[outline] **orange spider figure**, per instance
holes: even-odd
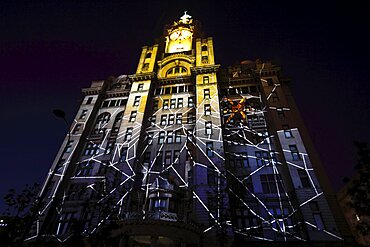
[[[231,110],[229,107],[229,111],[231,111],[231,113],[225,123],[229,123],[233,118],[241,118],[241,121],[245,123],[247,123],[246,106],[245,107],[246,98],[241,99],[237,104],[226,97],[223,97],[223,102],[228,102],[231,106]]]

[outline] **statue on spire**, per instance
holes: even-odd
[[[181,18],[180,16],[180,21],[178,22],[185,24],[190,24],[192,20],[191,18],[193,17],[189,15],[188,16],[187,11],[184,11],[184,14]]]

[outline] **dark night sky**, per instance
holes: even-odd
[[[0,144],[0,197],[10,188],[20,189],[27,183],[42,182],[66,133],[65,123],[51,115],[53,108],[63,108],[71,122],[78,108],[81,97],[80,88],[89,86],[91,80],[105,79],[111,75],[130,74],[135,72],[142,46],[153,44],[155,38],[161,35],[164,25],[178,19],[185,10],[196,19],[201,20],[205,34],[214,37],[216,62],[226,66],[247,59],[254,60],[258,58],[274,61],[283,67],[284,75],[291,78],[294,95],[310,133],[333,185],[336,190],[342,186],[342,178],[353,174],[354,155],[353,140],[370,142],[370,101],[368,96],[370,92],[368,63],[370,52],[370,6],[364,1],[346,3],[318,1],[298,1],[290,2],[270,1],[226,1],[222,4],[215,1],[112,1],[87,1],[76,3],[65,1],[46,1],[27,3],[2,0],[0,5],[0,79],[1,127],[3,131]],[[4,204],[0,199],[0,212]]]

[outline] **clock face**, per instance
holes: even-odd
[[[174,41],[179,41],[184,40],[190,37],[191,37],[192,33],[190,31],[185,29],[186,30],[177,30],[171,33],[170,35],[170,39]]]

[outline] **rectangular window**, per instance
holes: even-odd
[[[159,100],[154,100],[153,107],[155,112],[156,111],[159,109]]]
[[[155,115],[151,117],[150,118],[150,122],[151,126],[155,126],[156,122],[156,116]]]
[[[143,83],[139,83],[141,84],[138,84],[138,91],[142,91],[143,89],[144,84]]]
[[[178,98],[177,107],[178,108],[182,108],[183,106],[183,98]]]
[[[280,179],[278,174],[261,174],[260,177],[263,193],[267,194],[272,193],[277,193],[278,189],[279,189],[280,194],[283,190],[281,177]]]
[[[208,84],[209,82],[209,76],[204,76],[203,79],[203,84]]]
[[[92,103],[93,97],[88,97],[87,102],[86,100],[86,105],[88,105]]]
[[[176,114],[176,124],[182,124],[182,113],[178,113],[180,114]]]
[[[80,130],[82,125],[80,124],[76,124],[73,130],[72,134],[74,134],[75,136],[75,134],[79,133]]]
[[[163,102],[163,108],[164,110],[168,110],[169,108],[169,100],[167,99],[166,98]]]
[[[163,153],[162,151],[158,151],[157,156],[155,161],[155,165],[161,167],[162,165],[163,157]]]
[[[242,152],[244,153],[240,153],[241,158],[242,166],[246,168],[247,167],[249,167],[249,163],[248,156],[247,152]]]
[[[176,130],[175,133],[175,143],[181,143],[181,131],[180,130]]]
[[[167,124],[167,115],[161,115],[161,124],[162,126]]]
[[[167,134],[167,143],[173,143],[173,131],[168,131]]]
[[[159,133],[158,142],[159,144],[163,144],[164,142],[165,137],[165,133],[166,132],[162,131]]]
[[[299,178],[300,176],[301,183],[303,188],[311,188],[310,180],[307,172],[305,171],[307,170],[302,170],[301,169],[297,170],[298,172]]]
[[[111,100],[109,104],[109,107],[115,107],[117,104],[117,100]]]
[[[148,70],[149,68],[149,63],[144,63],[142,69],[144,71]]]
[[[208,56],[202,56],[201,59],[202,63],[208,63]]]
[[[153,132],[148,132],[147,135],[147,145],[151,145],[153,142]]]
[[[65,151],[63,152],[67,153],[70,153],[72,150],[72,146],[74,141],[72,140],[70,141],[68,141],[66,147],[65,146]]]
[[[210,99],[210,89],[204,89],[204,99]]]
[[[289,129],[289,125],[283,125],[284,133],[285,138],[292,138],[293,137],[292,134],[291,130]]]
[[[317,202],[315,201],[311,201],[310,203],[309,201],[309,206],[311,210],[311,211],[315,212],[319,212],[320,210],[319,211],[319,206]]]
[[[126,161],[127,154],[128,148],[129,147],[122,147],[121,149],[120,156],[120,160],[121,162]]]
[[[296,145],[289,145],[289,148],[291,152],[292,158],[294,161],[300,160],[301,159]]]
[[[266,164],[267,164],[269,157],[269,153],[266,151],[256,151],[255,154],[256,158],[257,166],[262,166]]]
[[[272,92],[271,95],[273,102],[275,102],[279,101],[279,98],[277,92]]]
[[[132,111],[131,113],[129,122],[135,122],[136,120],[137,111]]]
[[[184,92],[184,86],[179,86],[178,89],[179,94],[180,93]]]
[[[168,125],[173,125],[174,123],[174,114],[169,114]]]
[[[109,154],[113,151],[115,143],[114,141],[109,141],[107,144],[105,152],[105,154]]]
[[[102,105],[102,108],[105,108],[109,106],[109,100],[105,100]]]
[[[212,157],[214,156],[213,151],[213,142],[206,142],[206,153],[208,157]]]
[[[166,94],[171,94],[171,87],[168,87],[164,88],[165,95]]]
[[[149,167],[150,163],[150,158],[151,154],[150,152],[146,152],[145,151],[143,160],[143,164],[145,167]]]
[[[172,161],[171,162],[172,158],[172,151],[165,151],[165,163],[166,165],[170,165]]]
[[[88,110],[83,110],[81,113],[80,117],[78,118],[81,120],[85,119],[87,114]]]
[[[204,114],[207,116],[211,115],[211,108],[210,104],[205,104],[204,107]]]
[[[127,128],[125,136],[125,141],[130,141],[132,137],[133,128]]]
[[[141,96],[135,96],[135,97],[134,101],[133,106],[139,106]]]
[[[194,107],[194,97],[189,97],[188,100],[188,107],[190,107],[190,108]]]
[[[171,110],[172,109],[176,108],[176,99],[171,99],[170,103],[171,101],[170,105]]]
[[[206,122],[205,123],[205,134],[208,135],[212,135],[212,122],[210,121]]]
[[[326,228],[325,227],[322,217],[320,213],[314,213],[313,215],[316,225],[316,226],[318,230],[322,230]]]
[[[285,114],[283,109],[281,108],[277,108],[277,112],[279,120],[280,119],[285,119]]]
[[[172,88],[172,94],[178,93],[177,92],[177,87],[175,86],[173,87]]]
[[[99,148],[98,144],[94,143],[88,143],[86,146],[84,153],[84,155],[91,155],[98,154],[99,152]]]
[[[175,150],[174,153],[174,164],[179,164],[180,162],[180,150]]]
[[[212,186],[217,184],[217,180],[215,179],[217,179],[216,172],[212,170],[208,169],[207,170],[207,181],[208,185]]]
[[[194,123],[194,114],[192,113],[188,113],[188,116],[187,123],[190,124]]]

